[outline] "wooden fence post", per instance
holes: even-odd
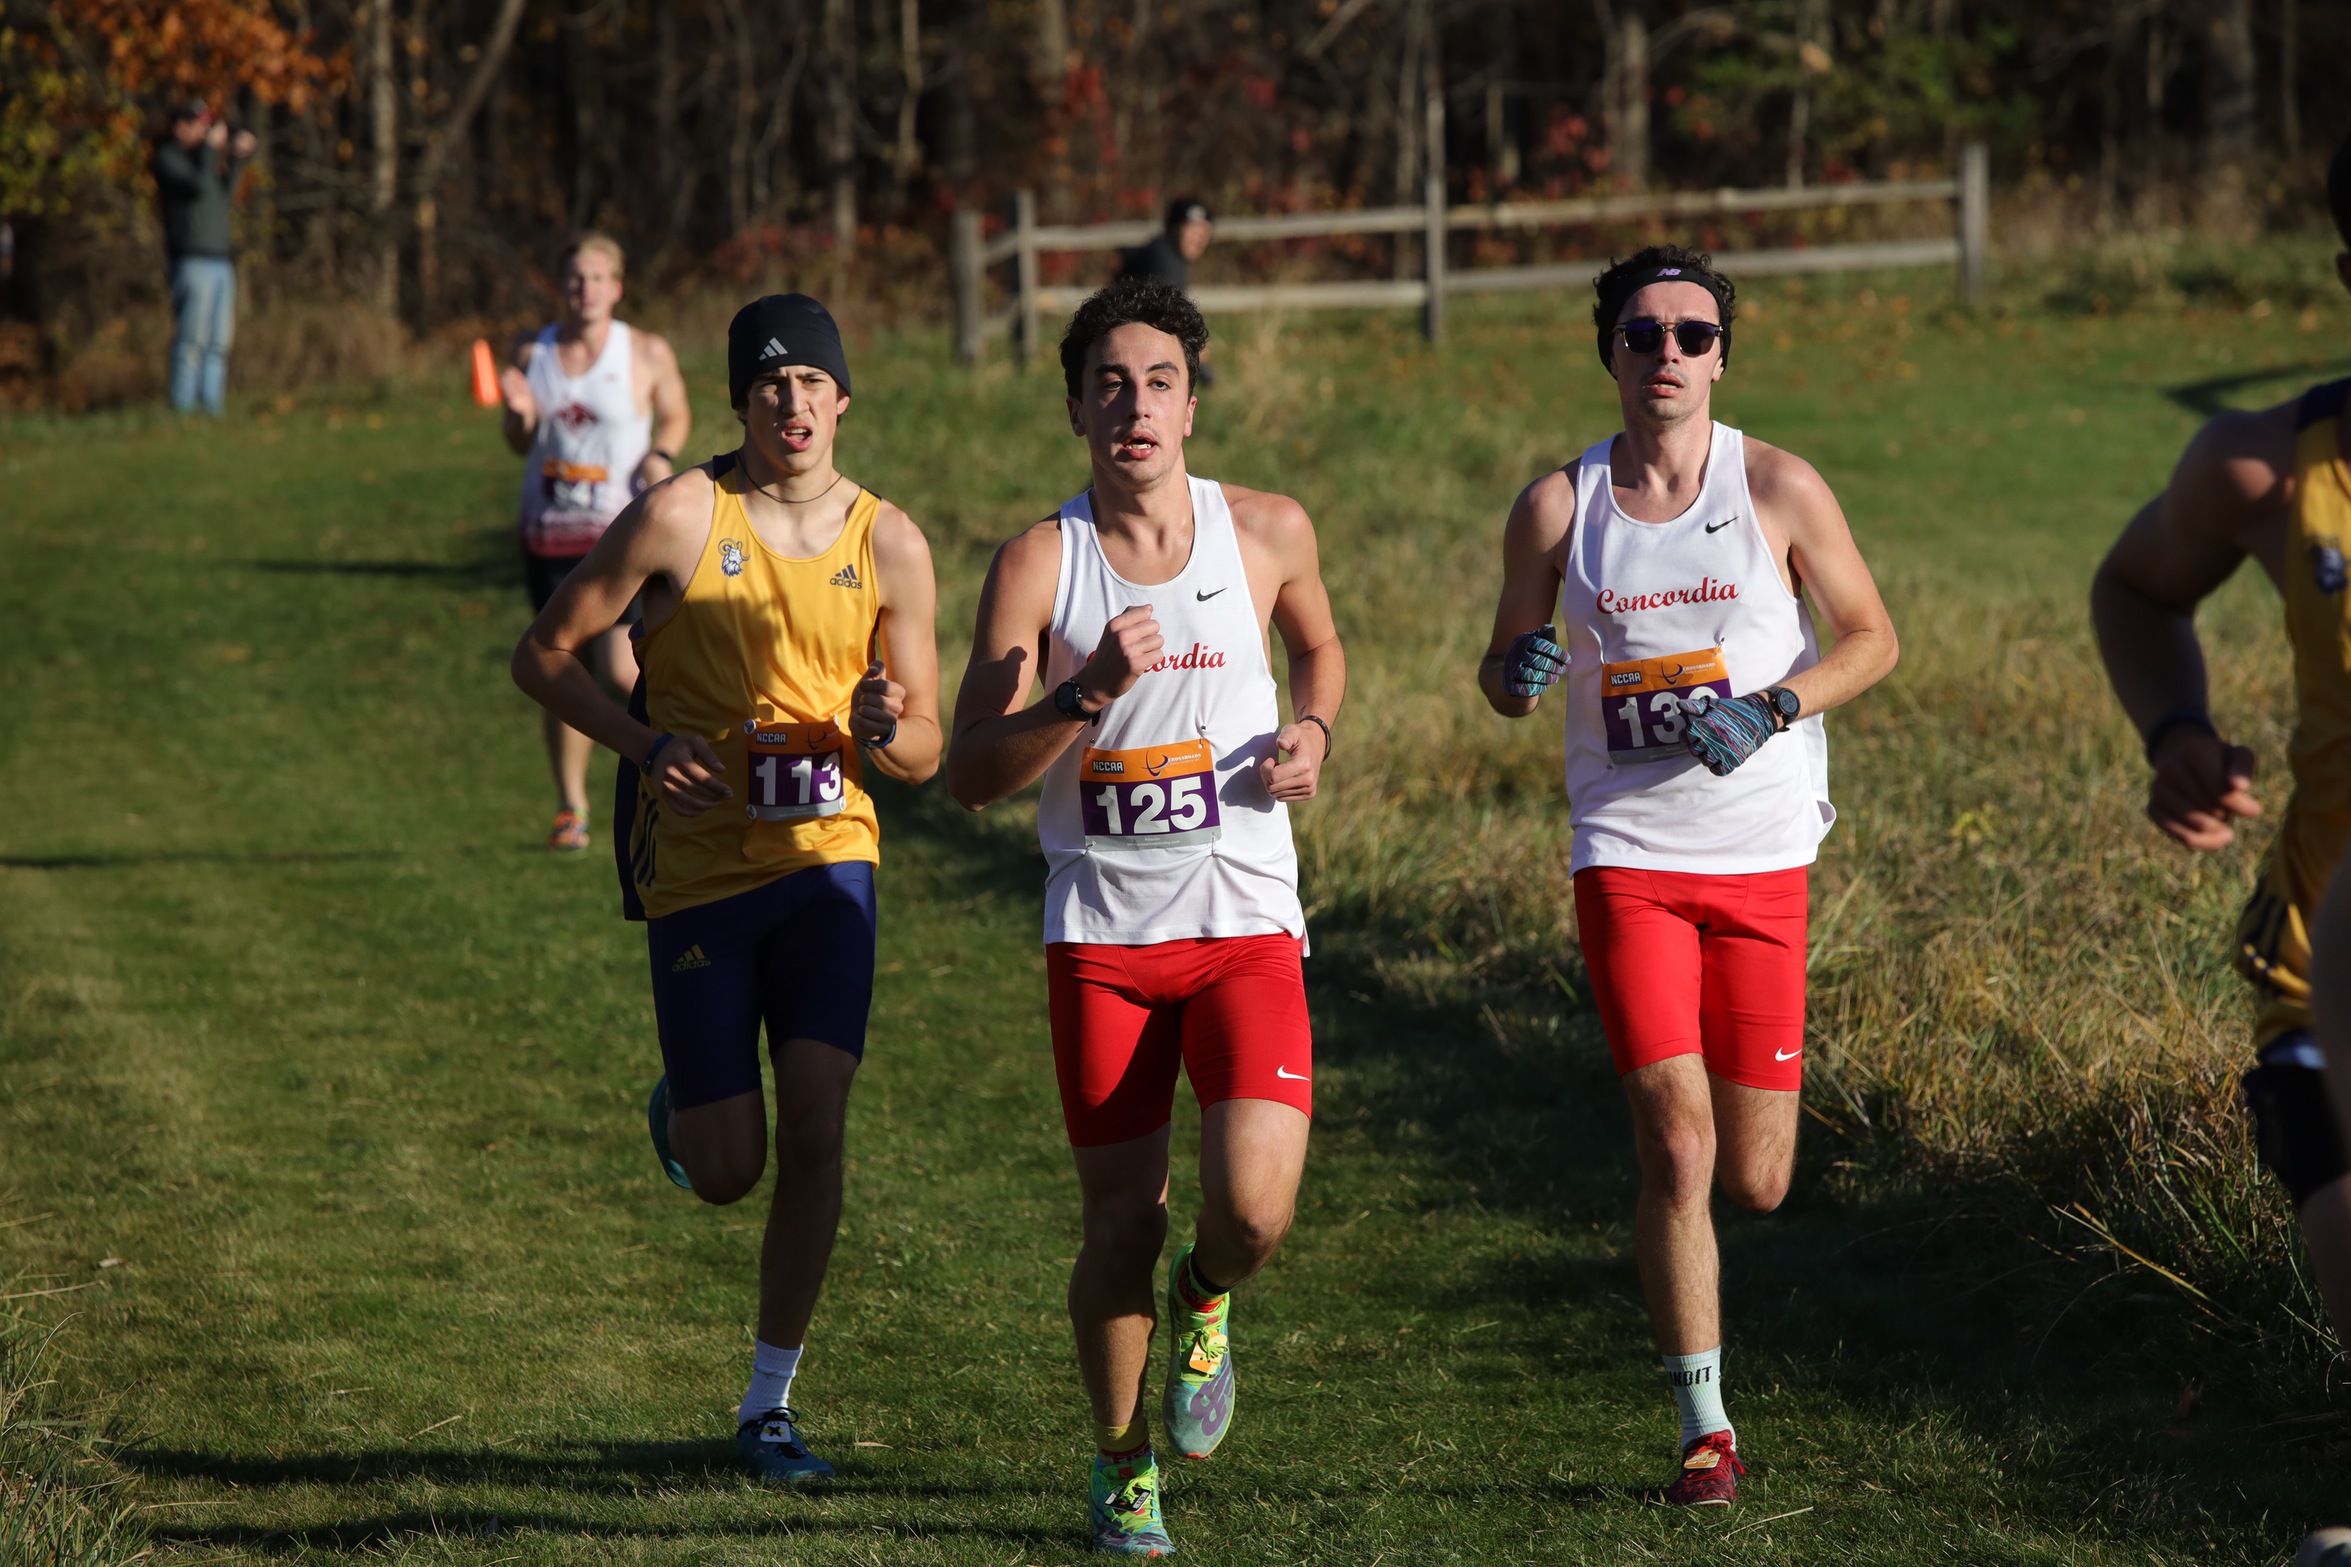
[[[1426,170],[1424,185],[1424,276],[1427,293],[1423,317],[1424,337],[1432,344],[1442,345],[1446,337],[1447,227],[1444,99],[1432,90],[1424,100],[1424,135]]]
[[[1018,359],[1024,366],[1037,351],[1039,344],[1038,251],[1035,239],[1035,201],[1033,192],[1024,189],[1015,194],[1014,207],[1017,308],[1015,344]]]
[[[1981,306],[1986,290],[1989,229],[1989,190],[1988,149],[1983,142],[1969,142],[1961,148],[1958,207],[1961,293],[1965,303],[1971,307]]]
[[[958,206],[951,214],[950,247],[954,318],[954,352],[958,361],[967,365],[979,363],[984,350],[984,306],[981,214],[975,209]]]

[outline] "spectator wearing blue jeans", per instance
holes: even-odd
[[[169,397],[174,408],[186,412],[200,407],[217,417],[224,411],[226,359],[233,338],[236,284],[231,229],[231,201],[242,171],[257,143],[250,131],[231,132],[202,102],[189,102],[175,112],[168,136],[157,144],[153,162],[170,265],[171,301],[175,319]]]

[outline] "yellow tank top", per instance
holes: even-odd
[[[2351,379],[2312,388],[2299,404],[2294,459],[2294,500],[2287,533],[2282,586],[2284,619],[2293,654],[2297,720],[2289,749],[2292,790],[2284,818],[2240,927],[2237,966],[2260,992],[2257,1045],[2309,1024],[2309,927],[2331,877],[2351,843],[2351,590],[2351,465],[2343,460],[2340,429],[2351,394]]]
[[[779,556],[760,541],[743,508],[741,466],[719,460],[710,534],[676,611],[640,641],[649,722],[657,731],[704,736],[723,763],[734,798],[694,817],[666,811],[648,781],[639,780],[630,871],[647,914],[655,918],[754,889],[789,873],[829,862],[878,862],[878,820],[862,781],[862,754],[846,732],[854,690],[873,657],[879,615],[872,540],[879,499],[860,490],[837,540],[817,557]]]

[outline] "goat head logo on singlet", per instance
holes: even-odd
[[[730,539],[721,539],[720,544],[720,556],[722,573],[729,577],[739,577],[744,569],[744,551],[740,542]]]
[[[2314,542],[2308,548],[2315,584],[2322,594],[2333,595],[2343,592],[2351,577],[2351,573],[2347,573],[2345,555],[2340,547],[2330,542]]]

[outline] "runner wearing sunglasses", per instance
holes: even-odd
[[[1736,291],[1701,252],[1659,245],[1614,265],[1595,280],[1599,358],[1617,382],[1625,429],[1522,492],[1503,532],[1504,582],[1479,685],[1497,713],[1523,718],[1562,681],[1574,894],[1580,943],[1608,1044],[1628,1097],[1640,1175],[1634,1242],[1651,1321],[1680,1413],[1680,1470],[1665,1496],[1673,1504],[1729,1504],[1742,1469],[1722,1400],[1718,1256],[1710,1209],[1713,1188],[1753,1212],[1776,1208],[1792,1177],[1804,1040],[1807,871],[1831,822],[1822,714],[1867,690],[1895,666],[1896,635],[1835,498],[1811,465],[1710,419],[1710,394],[1729,360]],[[1820,655],[1806,599],[1836,638]]]

